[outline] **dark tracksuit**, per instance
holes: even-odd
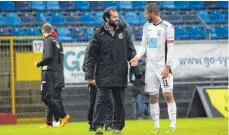
[[[94,129],[92,125],[93,119],[94,109],[96,100],[97,90],[97,86],[92,84],[90,84],[88,85],[89,93],[89,98],[90,98],[87,118],[88,120],[89,126],[90,124],[90,129]],[[113,113],[114,112],[113,109],[113,99],[111,90],[109,90],[108,95],[108,100],[106,104],[107,107],[107,111],[105,121],[105,129],[109,128],[107,127],[112,127],[112,123]],[[86,48],[84,60],[88,58],[88,56],[89,46]],[[85,73],[86,69],[84,68],[86,68],[85,64],[87,63],[84,63],[83,66],[83,70]],[[95,71],[93,77],[92,79],[95,79]]]
[[[128,31],[124,26],[119,25],[115,31],[113,36],[103,25],[94,29],[93,35],[90,41],[88,49],[89,49],[87,54],[85,54],[89,56],[84,61],[86,69],[85,74],[85,79],[87,80],[93,78],[94,70],[96,64],[96,71],[95,69],[96,74],[95,79],[98,87],[97,91],[95,107],[94,111],[93,126],[95,129],[102,128],[104,124],[106,111],[106,104],[108,97],[109,90],[112,90],[113,95],[114,99],[114,109],[113,128],[118,130],[122,130],[125,125],[125,120],[124,99],[125,89],[127,86],[128,63],[136,54],[136,50],[135,50],[131,36]]]
[[[61,66],[58,66],[58,73],[56,77],[54,77],[58,80],[56,80],[55,89],[53,93],[53,98],[58,104],[59,102],[59,104],[63,111],[64,110],[64,106],[63,105],[61,95],[62,89],[65,85],[64,74],[63,56],[64,57],[63,51],[63,47],[61,43],[59,43],[60,47],[61,56],[60,63]],[[47,122],[48,125],[51,125],[53,120],[53,115],[54,115],[54,117],[55,121],[59,121],[60,117],[55,115],[53,113],[50,109],[49,106],[46,106],[46,110]]]
[[[42,75],[41,94],[41,98],[49,110],[53,113],[56,118],[58,117],[63,118],[66,116],[66,113],[64,112],[62,104],[60,97],[63,80],[63,55],[61,51],[61,47],[63,47],[50,35],[44,39],[44,44],[43,57],[41,61],[37,63],[37,67],[42,66]],[[52,125],[52,121],[49,121],[50,117],[47,116],[47,125]],[[60,100],[56,100],[55,98],[59,98]],[[49,113],[46,115],[50,115]]]
[[[95,85],[90,84],[88,87],[89,87],[89,92],[90,102],[88,112],[87,119],[88,117],[88,122],[90,126],[90,128],[94,129],[92,125],[93,118],[94,108],[96,100],[97,86]],[[112,127],[113,110],[113,101],[112,92],[110,89],[108,92],[108,100],[106,104],[107,110],[105,120],[105,129],[109,128],[107,127]]]

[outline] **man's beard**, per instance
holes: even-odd
[[[114,21],[114,22],[110,20],[109,23],[109,25],[115,28],[116,28],[118,24],[115,23],[118,21]]]
[[[150,17],[148,20],[149,23],[152,23],[153,21],[152,17],[151,19]]]

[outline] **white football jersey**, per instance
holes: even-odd
[[[168,53],[168,46],[166,46],[170,43],[173,43],[174,39],[174,29],[173,25],[168,22],[164,20],[163,20],[155,26],[153,23],[146,22],[143,27],[143,32],[141,46],[138,52],[137,56],[140,58],[146,53],[146,57],[147,57],[146,61],[147,65],[147,70],[157,69],[161,69],[162,68],[167,64],[171,65],[172,61],[172,56],[167,57]]]

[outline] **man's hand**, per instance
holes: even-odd
[[[137,66],[138,64],[139,59],[138,56],[136,56],[129,61],[131,64],[131,66]]]
[[[161,73],[162,77],[162,79],[166,79],[167,78],[169,74],[170,66],[168,65],[166,65],[162,71]]]
[[[96,84],[95,80],[89,79],[87,80],[89,85],[90,84],[96,85]]]
[[[36,63],[35,61],[35,66],[38,67],[39,67],[38,63],[40,62],[38,60]]]

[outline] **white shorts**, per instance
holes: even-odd
[[[151,71],[153,70],[148,70],[147,72],[146,70],[145,80],[146,84],[145,89],[146,92],[149,92],[150,95],[153,95],[159,93],[160,85],[162,89],[162,92],[172,92],[173,90],[173,78],[172,74],[169,73],[168,77],[166,79],[162,79],[161,72],[163,70],[157,70]]]

